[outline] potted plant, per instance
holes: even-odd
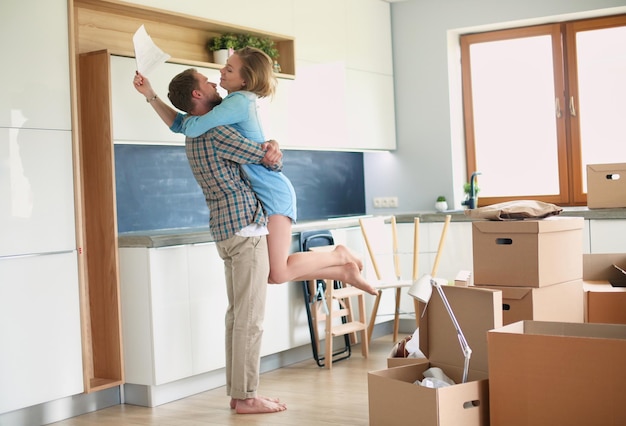
[[[441,212],[442,212],[448,209],[447,201],[446,200],[445,196],[439,196],[436,201],[435,206],[436,211]]]
[[[274,40],[268,37],[260,37],[248,34],[238,34],[226,33],[213,38],[207,46],[209,51],[213,52],[214,63],[225,64],[228,57],[236,50],[248,46],[258,48],[267,54],[272,60],[274,64],[274,71],[281,72],[277,60],[279,53]]]
[[[209,51],[213,52],[213,62],[219,64],[225,64],[229,56],[240,47],[238,35],[230,33],[225,33],[211,39],[207,46]]]

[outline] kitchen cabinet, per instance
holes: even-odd
[[[110,71],[108,54],[82,55],[78,60],[79,76],[78,118],[80,131],[75,146],[75,172],[80,211],[78,223],[79,244],[82,278],[83,314],[86,391],[90,392],[120,385],[124,380],[124,370],[122,361],[119,286],[119,271],[113,147],[111,140],[111,107],[109,85]]]
[[[590,253],[626,253],[626,242],[623,237],[626,233],[626,220],[589,220]]]
[[[0,413],[7,412],[77,394],[83,392],[83,379],[79,298],[76,250],[54,253],[0,258],[0,340],[2,344],[0,355]]]
[[[19,128],[0,128],[0,163],[6,166],[0,168],[0,197],[4,206],[0,210],[0,257],[7,256],[72,250],[76,248],[74,210],[74,195],[71,132],[63,130],[44,130],[17,127]]]
[[[0,4],[1,28],[0,47],[4,64],[0,81],[0,112],[0,127],[60,130],[71,130],[71,123],[68,38],[67,0],[48,0],[44,2],[17,0],[3,0]],[[25,22],[32,26],[31,30],[25,31]]]
[[[336,150],[396,150],[395,116],[390,9],[388,3],[377,0],[327,0],[320,2],[294,2],[295,37],[298,42],[297,58],[298,76],[291,84],[289,117],[290,127],[286,144],[297,148]],[[319,32],[319,22],[324,22],[324,31]]]
[[[224,317],[227,301],[222,262],[213,243],[153,248],[120,248],[120,265],[125,366],[127,383],[155,389],[163,385],[224,367]]]

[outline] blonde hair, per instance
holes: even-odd
[[[272,59],[265,53],[259,49],[251,47],[244,47],[235,52],[243,63],[240,72],[241,77],[246,83],[245,90],[252,92],[261,98],[271,96],[275,93],[277,82],[274,72]]]

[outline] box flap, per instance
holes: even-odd
[[[596,172],[603,172],[601,173],[610,172],[626,172],[626,163],[608,163],[606,164],[588,164],[586,169]]]
[[[520,300],[524,298],[534,290],[528,287],[513,287],[497,286],[493,286],[493,289],[502,291],[502,298],[512,300]]]
[[[488,332],[493,333],[518,334],[529,336],[535,335],[540,336],[547,336],[569,338],[588,338],[607,339],[624,340],[623,344],[626,345],[626,325],[618,324],[603,324],[581,323],[558,322],[523,320]]]
[[[472,351],[470,363],[470,369],[484,373],[488,372],[487,353],[487,331],[502,326],[502,292],[498,290],[472,287],[443,286],[443,290]],[[424,312],[420,320],[420,349],[433,363],[456,366],[462,371],[464,363],[464,358],[454,326],[437,291],[433,289],[432,297],[425,312],[424,305],[420,303],[420,312]],[[462,377],[450,377],[458,383]]]
[[[483,233],[513,234],[520,233],[536,233],[557,232],[578,229],[582,229],[584,224],[584,218],[578,217],[551,216],[543,219],[504,221],[474,221],[472,224],[474,228]]]
[[[583,254],[583,280],[588,281],[609,281],[617,272],[613,266],[615,264],[622,267],[626,266],[626,254],[612,254]]]

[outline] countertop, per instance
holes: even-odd
[[[134,247],[154,248],[188,244],[212,242],[213,239],[208,226],[204,228],[180,229],[134,232],[120,234],[118,238],[118,245],[125,248]],[[397,223],[412,223],[414,218],[418,217],[422,223],[437,222],[444,222],[446,214],[451,214],[451,222],[469,222],[473,221],[460,210],[445,212],[421,212],[396,214]],[[586,219],[612,220],[621,219],[626,219],[626,208],[606,209],[589,209],[585,207],[566,207],[560,215],[565,216],[582,217]],[[363,216],[348,217],[317,221],[303,221],[293,226],[293,232],[298,233],[306,230],[347,228],[359,226],[358,219]]]

